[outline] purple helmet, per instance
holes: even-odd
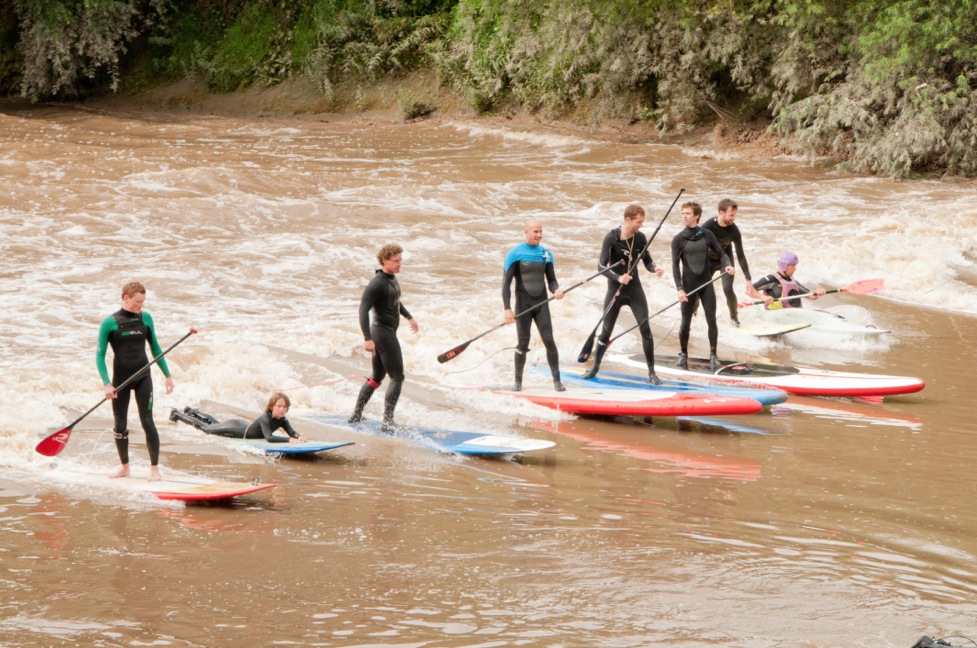
[[[797,255],[790,251],[783,251],[777,255],[777,266],[780,272],[785,272],[788,265],[797,264],[799,260]]]

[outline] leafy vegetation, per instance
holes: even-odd
[[[662,132],[686,130],[711,120],[767,120],[784,145],[814,157],[834,160],[855,171],[903,177],[926,171],[977,176],[977,0],[668,0],[216,0],[15,0],[0,10],[0,92],[17,92],[34,100],[70,98],[111,89],[136,90],[179,78],[196,78],[214,92],[229,92],[305,76],[328,99],[339,82],[357,88],[419,70],[435,69],[441,84],[480,112],[515,109],[545,112],[553,116],[586,115],[596,123],[607,117],[654,122]],[[405,118],[421,117],[435,107],[404,89],[397,98]]]

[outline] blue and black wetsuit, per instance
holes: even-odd
[[[635,319],[638,323],[649,373],[654,373],[654,343],[650,324],[648,303],[639,277],[638,266],[639,261],[652,273],[656,271],[656,266],[647,248],[647,237],[640,231],[624,241],[621,237],[622,230],[621,225],[609,231],[603,239],[597,269],[603,271],[612,266],[606,273],[607,285],[604,301],[605,314],[594,357],[594,366],[584,377],[596,376],[622,306],[629,306]],[[633,277],[626,285],[621,283],[621,277],[629,272]]]
[[[712,270],[708,254],[710,250],[717,255],[723,268],[729,265],[729,260],[713,233],[700,227],[691,228],[686,227],[673,238],[671,246],[673,276],[677,290],[683,290],[688,294],[701,286],[706,285],[701,290],[688,296],[688,301],[681,304],[682,317],[679,334],[681,353],[686,354],[690,335],[692,317],[700,300],[706,317],[711,355],[715,355],[718,344],[718,329],[716,321],[716,300],[714,288],[710,282],[712,278]]]
[[[725,227],[719,224],[717,217],[713,217],[702,225],[702,229],[710,231],[714,234],[722,250],[733,265],[733,249],[735,245],[736,253],[735,258],[739,263],[743,275],[747,282],[751,281],[751,276],[744,250],[740,230],[734,222]],[[738,322],[738,304],[734,288],[734,276],[725,274],[725,266],[721,266],[721,258],[711,247],[707,252],[709,258],[711,274],[718,271],[723,273],[722,284],[730,315],[734,322]]]
[[[539,303],[547,301],[547,287],[552,294],[560,290],[555,275],[553,254],[541,245],[532,246],[524,242],[508,252],[505,258],[502,297],[505,310],[511,309],[511,286],[514,279],[516,284],[515,297],[515,310],[518,315],[536,304],[540,305],[516,319],[517,338],[518,342],[515,354],[515,384],[521,385],[531,333],[531,326],[534,321],[547,352],[547,361],[555,382],[561,381],[558,349],[553,336],[552,322],[548,303]]]
[[[99,333],[96,363],[102,382],[107,385],[110,381],[105,360],[107,350],[110,345],[114,353],[111,384],[116,387],[133,376],[149,362],[146,350],[147,342],[154,357],[162,353],[155,331],[153,319],[145,310],[140,315],[121,309],[101,322]],[[160,441],[152,415],[153,401],[153,388],[151,372],[148,368],[143,374],[118,393],[112,404],[114,419],[114,437],[121,463],[129,464],[127,416],[131,392],[135,393],[140,422],[144,430],[152,466],[158,465]],[[169,378],[170,374],[165,358],[159,358],[158,363],[164,375]]]
[[[372,375],[362,387],[350,422],[361,420],[362,409],[386,376],[390,376],[390,383],[386,391],[384,421],[392,424],[394,411],[401,392],[404,377],[403,357],[397,333],[401,316],[408,320],[413,318],[400,301],[401,290],[395,275],[386,273],[380,268],[363,292],[359,308],[359,324],[365,340],[374,342],[376,351],[372,358]],[[370,319],[371,310],[373,314],[372,325]]]

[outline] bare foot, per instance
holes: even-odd
[[[114,478],[129,477],[129,468],[128,464],[122,464],[119,470],[109,476],[110,478]]]
[[[150,475],[148,481],[152,482],[161,480],[160,472],[159,471],[158,466],[151,466]]]

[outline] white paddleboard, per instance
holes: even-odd
[[[755,321],[744,322],[737,330],[742,333],[758,337],[769,337],[781,335],[811,327],[811,323],[781,323],[762,320],[753,320]]]

